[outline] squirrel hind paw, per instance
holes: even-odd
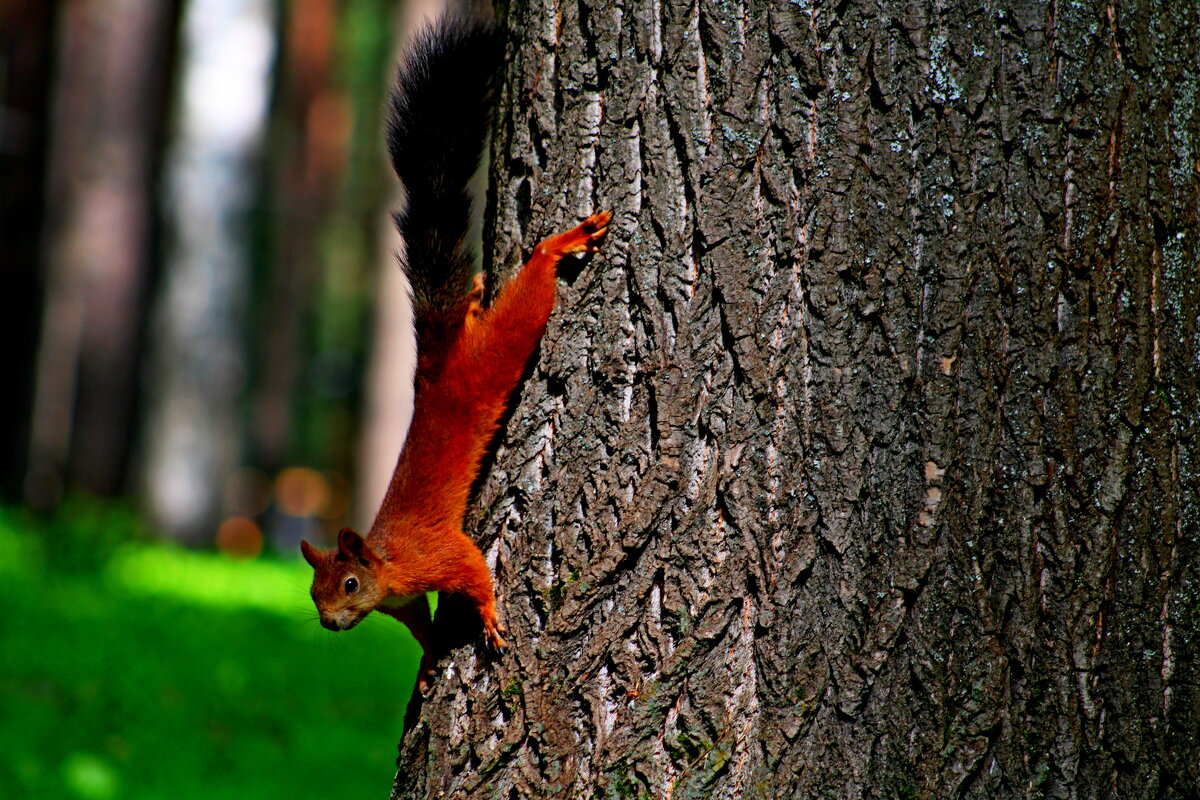
[[[601,236],[607,231],[607,227],[611,220],[612,216],[612,211],[601,211],[590,216],[581,223],[579,227],[585,231],[593,231],[598,232]]]
[[[602,211],[590,216],[579,225],[576,230],[583,234],[582,252],[592,253],[597,252],[608,232],[608,228],[612,215],[612,211]]]
[[[608,210],[590,216],[574,228],[547,241],[546,244],[551,252],[560,256],[593,253],[597,252],[607,233],[612,214]]]

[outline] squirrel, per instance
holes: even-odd
[[[338,533],[336,548],[322,552],[304,540],[301,553],[315,571],[311,591],[323,627],[337,632],[351,629],[374,610],[405,623],[423,649],[417,688],[426,694],[436,658],[430,611],[425,592],[463,594],[478,612],[487,641],[500,651],[507,647],[497,614],[491,574],[480,549],[461,529],[468,500],[503,412],[545,330],[556,299],[558,262],[568,255],[595,253],[605,236],[611,213],[595,213],[573,229],[544,240],[489,307],[483,307],[483,282],[466,241],[471,201],[468,184],[481,162],[490,115],[492,78],[501,63],[501,41],[494,23],[479,16],[450,12],[418,34],[400,62],[387,125],[387,139],[392,165],[406,193],[405,204],[393,217],[406,245],[400,261],[411,286],[418,353],[413,417],[382,505],[366,538],[348,527]]]

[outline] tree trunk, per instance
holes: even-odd
[[[265,134],[270,67],[274,57],[273,24],[275,4],[262,0],[190,3],[184,13],[179,121],[166,166],[169,223],[173,235],[155,308],[141,473],[149,510],[158,525],[178,539],[199,541],[215,532],[224,484],[239,463],[243,437],[242,406],[247,373],[244,354],[247,297],[251,280],[249,231],[244,226],[258,186],[251,169]]]
[[[37,345],[42,293],[39,250],[46,214],[47,150],[54,47],[54,30],[58,4],[44,0],[12,0],[0,4],[0,240],[0,318],[7,349],[6,371],[10,390],[0,394],[0,497],[10,503],[20,498],[26,474]]]
[[[250,439],[255,461],[273,473],[285,467],[294,450],[296,385],[304,370],[306,350],[300,343],[313,316],[315,286],[319,283],[323,259],[321,236],[331,200],[336,196],[336,175],[343,158],[341,135],[344,111],[332,87],[336,8],[333,0],[301,0],[286,6],[287,15],[283,27],[283,74],[277,102],[278,125],[273,138],[273,196],[280,199],[275,210],[274,261],[288,267],[269,271],[269,287],[262,299],[264,322],[259,337],[260,355],[255,371],[256,393]]]
[[[1200,22],[1195,4],[1114,2],[1026,4],[1018,10],[955,4],[633,2],[619,6],[517,1],[501,15],[512,35],[492,160],[491,259],[507,275],[538,239],[599,208],[615,208],[613,235],[601,255],[562,282],[557,309],[482,491],[474,532],[494,565],[501,617],[511,631],[512,650],[495,658],[476,642],[450,653],[431,697],[412,707],[393,797],[1058,798],[1196,797],[1200,720],[1197,619],[1198,453],[1200,112]]]
[[[62,5],[57,78],[54,95],[49,202],[51,211],[46,228],[47,275],[26,486],[28,501],[37,506],[53,505],[65,484],[104,496],[124,490],[139,386],[138,366],[145,302],[157,232],[157,172],[178,3],[153,0],[81,1]]]

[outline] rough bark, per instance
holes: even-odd
[[[1200,718],[1196,662],[1198,481],[1200,94],[1200,25],[1195,4],[1118,2],[1020,4],[650,2],[562,4],[520,0],[501,12],[512,35],[492,164],[491,255],[506,274],[539,238],[602,206],[617,211],[605,252],[563,283],[557,310],[481,493],[475,533],[489,555],[513,649],[495,658],[474,642],[448,655],[432,696],[411,710],[393,797],[1060,798],[1196,797]]]

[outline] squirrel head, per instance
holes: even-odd
[[[315,569],[311,594],[319,613],[321,626],[334,631],[348,630],[356,625],[385,598],[379,579],[379,571],[384,563],[356,531],[346,528],[339,533],[336,548],[329,551],[319,551],[306,541],[301,541],[301,550],[305,560]]]

